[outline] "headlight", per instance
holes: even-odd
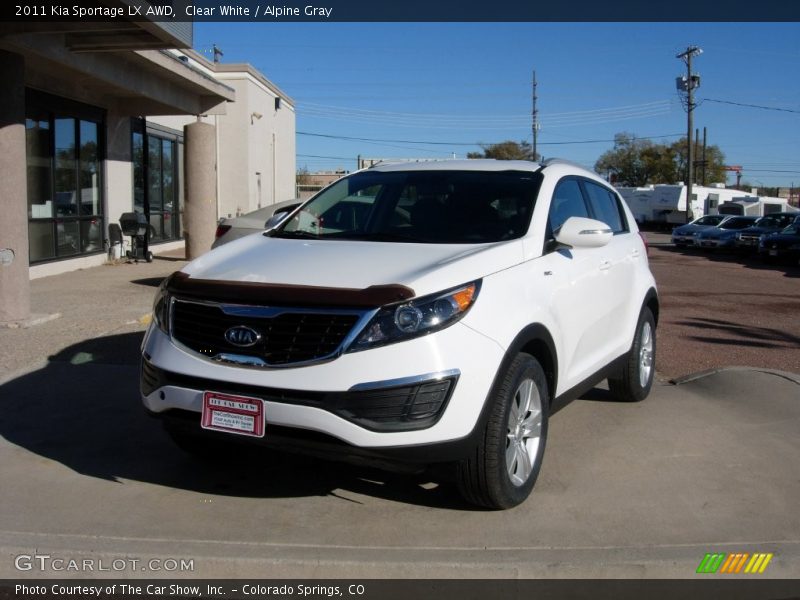
[[[168,333],[169,327],[170,297],[167,290],[167,285],[170,278],[165,278],[162,282],[157,291],[154,299],[153,308],[153,319],[156,324],[163,332]]]
[[[474,303],[480,290],[480,280],[459,287],[413,300],[414,301],[382,307],[359,335],[347,351],[353,352],[397,342],[428,334],[448,327],[462,318]]]

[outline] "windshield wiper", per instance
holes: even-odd
[[[264,233],[272,237],[290,239],[321,239],[321,236],[305,230],[285,231],[281,230],[281,231],[272,230]]]

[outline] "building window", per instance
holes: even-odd
[[[103,252],[103,209],[101,175],[102,145],[102,118],[97,110],[86,107],[41,94],[29,94],[26,119],[26,143],[30,262],[35,263],[67,257]],[[85,118],[81,113],[95,113]]]
[[[172,240],[180,237],[180,210],[177,191],[178,171],[177,157],[178,145],[177,140],[167,138],[148,131],[142,131],[141,122],[135,124],[132,136],[133,164],[133,190],[134,210],[145,214],[150,224],[150,241],[155,242]]]

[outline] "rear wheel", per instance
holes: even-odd
[[[619,400],[631,402],[640,401],[647,397],[651,389],[654,378],[656,351],[655,322],[653,315],[650,309],[646,307],[642,311],[637,326],[633,344],[631,351],[618,375],[608,379],[610,392]]]
[[[528,497],[534,485],[542,463],[547,434],[549,399],[548,387],[544,372],[537,360],[527,354],[519,353],[502,377],[499,387],[491,400],[491,412],[478,443],[471,456],[458,465],[458,484],[463,497],[471,503],[495,509],[505,509],[518,505]]]

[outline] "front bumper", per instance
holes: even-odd
[[[702,248],[710,248],[714,249],[725,248],[733,248],[735,245],[735,240],[731,238],[695,238],[695,246]]]
[[[694,234],[678,234],[672,233],[672,243],[676,245],[690,245],[694,244],[695,238]]]
[[[419,338],[365,351],[346,354],[330,362],[295,368],[267,369],[219,363],[176,346],[164,332],[152,324],[143,343],[142,399],[149,412],[167,417],[177,411],[193,413],[199,428],[203,394],[207,391],[231,393],[261,398],[264,402],[267,438],[272,428],[297,429],[321,433],[356,447],[367,448],[405,447],[454,441],[468,437],[477,424],[504,353],[497,343],[461,323],[457,323],[447,329]],[[373,393],[409,385],[424,386],[445,380],[451,382],[438,410],[423,416],[415,430],[396,430],[404,427],[385,427],[386,419],[378,425],[362,412],[372,402],[382,401]]]

